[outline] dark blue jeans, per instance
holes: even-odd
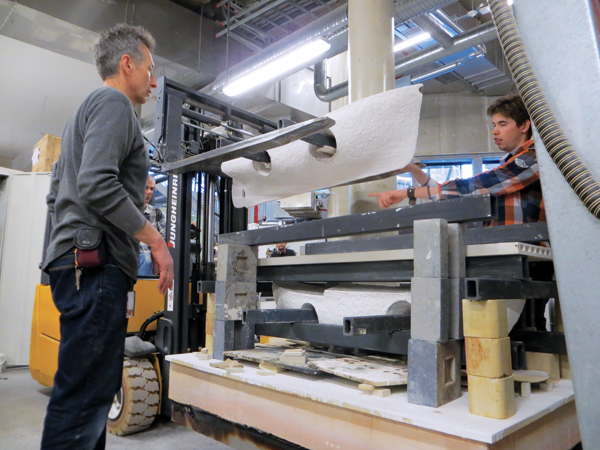
[[[61,336],[58,366],[45,420],[41,446],[42,450],[97,450],[105,448],[107,416],[114,397],[121,385],[124,351],[124,343],[127,325],[126,312],[127,292],[133,288],[133,281],[118,268],[110,256],[103,267],[83,270],[80,280],[80,289],[77,291],[73,252],[56,259],[48,268],[54,303],[61,314],[60,319]]]

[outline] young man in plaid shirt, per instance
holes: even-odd
[[[467,179],[458,179],[441,184],[436,182],[414,164],[410,164],[402,171],[412,173],[416,180],[420,183],[421,187],[370,194],[379,197],[380,207],[386,208],[407,198],[422,198],[441,199],[454,198],[469,195],[480,195],[489,194],[497,198],[497,216],[489,225],[494,226],[546,221],[537,160],[532,138],[531,122],[522,99],[517,95],[508,95],[497,100],[488,109],[487,113],[492,119],[494,140],[499,149],[507,153],[502,159],[499,167]]]

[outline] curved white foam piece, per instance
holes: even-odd
[[[233,202],[236,207],[246,207],[315,190],[338,185],[400,169],[411,162],[416,149],[422,95],[420,91],[421,84],[388,91],[362,99],[326,115],[337,122],[330,130],[336,138],[337,150],[333,156],[319,152],[318,148],[303,141],[298,141],[268,151],[271,158],[270,168],[261,163],[242,158],[222,163],[221,170],[233,179]]]

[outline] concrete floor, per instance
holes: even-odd
[[[31,378],[28,368],[13,368],[0,373],[0,450],[30,450],[39,449],[40,441],[47,403],[49,399],[51,388],[43,387]],[[139,433],[123,437],[119,437],[108,434],[106,450],[163,450],[169,448],[180,450],[192,449],[197,450],[232,450],[229,447],[170,421],[168,418],[159,417],[149,429]]]

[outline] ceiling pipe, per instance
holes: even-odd
[[[445,48],[450,48],[453,44],[453,37],[451,36],[445,31],[433,20],[429,18],[427,14],[424,14],[411,20],[412,22],[418,26],[422,31],[429,33],[434,40]]]
[[[219,75],[213,83],[203,88],[202,92],[213,94],[220,92],[226,84],[238,78],[272,60],[298,47],[319,37],[326,38],[332,46],[328,52],[312,61],[307,61],[305,68],[316,63],[320,60],[330,58],[347,50],[347,34],[338,32],[346,27],[348,22],[348,6],[345,4],[323,16],[270,46],[264,50],[259,52]],[[456,2],[457,0],[408,0],[396,5],[395,12],[397,23],[402,23],[427,12],[433,11]],[[298,66],[281,75],[279,80],[299,70]]]
[[[492,22],[489,22],[471,29],[457,36],[453,40],[453,46],[447,49],[439,44],[429,47],[423,50],[396,61],[395,70],[396,76],[400,76],[407,73],[416,68],[428,63],[447,57],[497,38],[497,32],[495,26]]]
[[[497,38],[496,29],[492,21],[472,29],[454,38],[452,47],[445,49],[442,45],[437,44],[415,53],[396,61],[395,70],[395,76],[398,77],[411,71],[416,68],[473,47],[478,47],[479,45]],[[348,82],[343,82],[330,88],[326,87],[326,77],[325,68],[323,62],[315,63],[314,82],[314,88],[316,96],[321,100],[325,102],[333,101],[348,95]],[[465,59],[461,65],[474,58],[485,55],[485,46],[482,50],[479,48]],[[418,80],[424,81],[424,77],[445,68],[440,68],[416,78]],[[434,76],[441,75],[448,72],[441,72]],[[459,67],[455,67],[451,70],[455,70]],[[428,79],[433,78],[430,75]]]
[[[324,55],[316,56],[314,61],[308,61],[305,66],[309,66],[322,59],[331,57],[343,52],[347,49],[347,35],[335,33],[348,24],[347,5],[343,5],[268,47],[268,48],[250,57],[219,75],[214,82],[206,87],[201,91],[213,94],[220,92],[226,84],[239,78],[270,61],[320,37],[334,36],[327,40],[332,46]],[[281,75],[280,79],[298,71],[298,66]]]

